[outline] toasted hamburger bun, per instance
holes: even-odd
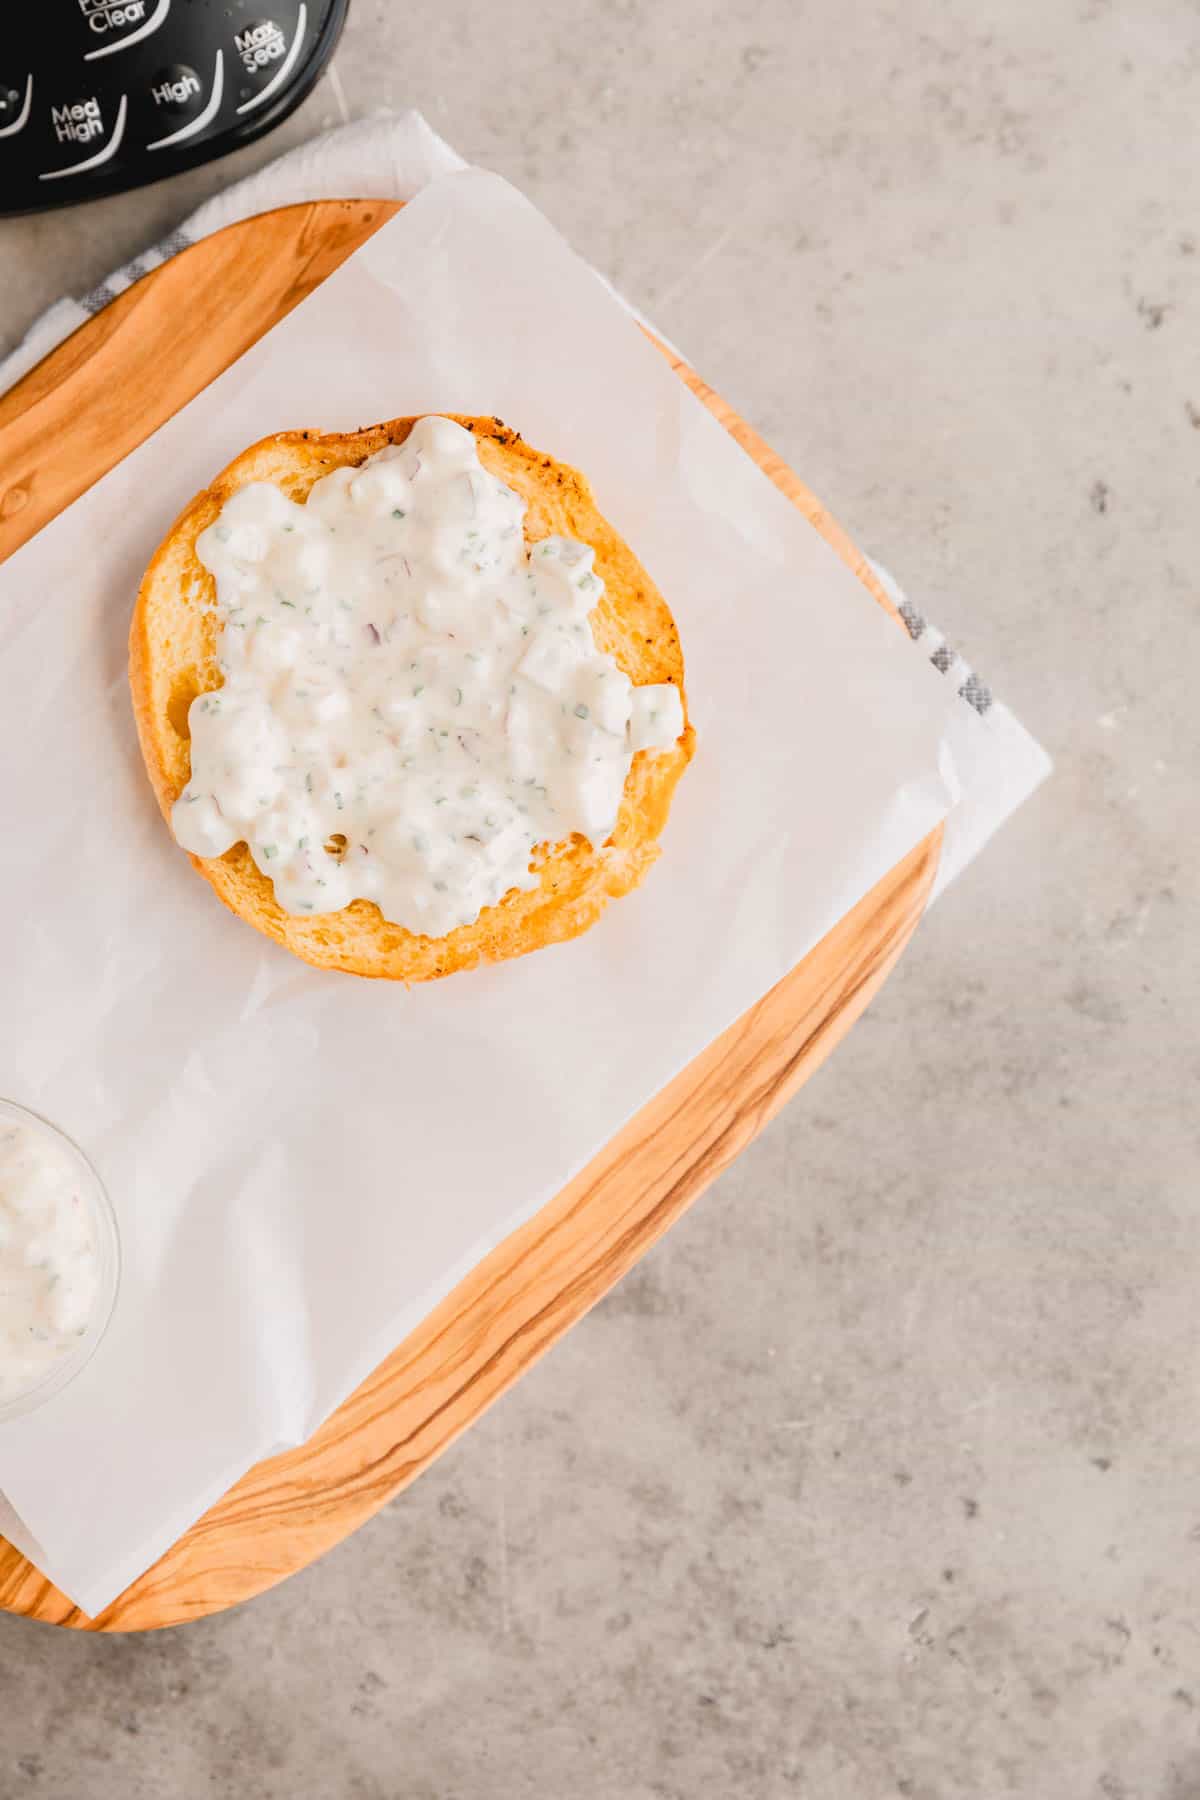
[[[581,836],[535,850],[536,888],[511,891],[472,922],[437,938],[415,934],[384,919],[376,904],[359,898],[337,913],[298,917],[284,911],[242,842],[217,859],[189,859],[233,912],[310,964],[364,976],[415,982],[441,977],[486,961],[501,961],[578,935],[593,925],[609,900],[633,890],[656,858],[675,786],[692,754],[695,734],[689,724],[672,750],[636,754],[626,782],[616,828],[606,844],[595,849]],[[190,776],[189,709],[196,696],[223,684],[216,662],[215,582],[196,555],[196,540],[236,490],[251,481],[271,481],[293,500],[304,501],[315,481],[340,465],[357,465],[387,445],[402,443],[416,420],[405,417],[348,434],[279,433],[242,452],[185,510],[153,557],[139,590],[130,635],[130,683],[141,750],[166,820]],[[534,449],[496,419],[448,415],[475,434],[481,462],[526,501],[526,543],[558,533],[592,546],[606,592],[589,616],[595,642],[636,686],[670,681],[679,688],[686,722],[682,652],[669,608],[631,551],[600,514],[584,476]]]

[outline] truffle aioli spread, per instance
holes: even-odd
[[[679,690],[671,683],[635,687],[594,641],[587,617],[604,591],[591,547],[557,536],[525,548],[523,500],[481,464],[473,434],[449,419],[419,419],[405,442],[320,479],[300,505],[266,482],[240,488],[197,541],[197,555],[216,580],[220,686],[190,705],[191,777],[173,810],[176,840],[195,855],[215,858],[243,840],[286,912],[301,915],[332,913],[359,897],[376,902],[386,920],[433,937],[470,922],[512,888],[533,888],[532,851],[578,833],[598,846],[612,833],[633,755],[670,748],[685,729]]]
[[[78,1349],[100,1297],[102,1266],[95,1214],[79,1162],[48,1127],[0,1113],[0,1405],[18,1398],[46,1380],[60,1360]]]

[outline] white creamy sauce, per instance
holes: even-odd
[[[79,1166],[67,1148],[39,1126],[0,1117],[0,1402],[26,1393],[49,1375],[61,1357],[76,1349],[89,1324],[100,1291],[101,1265],[94,1212]]]
[[[525,547],[523,500],[481,465],[473,435],[447,418],[426,417],[402,444],[318,480],[301,506],[267,482],[243,487],[197,540],[197,554],[216,580],[221,686],[190,705],[191,779],[173,810],[174,835],[192,854],[214,858],[243,840],[288,913],[332,913],[359,897],[376,902],[387,920],[435,937],[472,920],[511,889],[537,885],[529,864],[534,847],[580,834],[598,847],[611,835],[634,753],[669,748],[684,730],[680,695],[673,683],[633,687],[612,658],[597,651],[587,616],[604,591],[588,546],[556,536]]]

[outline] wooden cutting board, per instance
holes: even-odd
[[[878,884],[791,973],[647,1105],[560,1195],[481,1263],[304,1446],[259,1464],[98,1618],[90,1619],[0,1538],[0,1609],[83,1630],[124,1631],[156,1628],[204,1616],[245,1600],[307,1565],[354,1530],[416,1476],[629,1269],[826,1058],[878,990],[916,927],[934,880],[941,837],[939,829]],[[398,209],[392,203],[345,201],[292,206],[226,229],[149,274],[93,318],[0,400],[0,560],[9,555],[174,414],[288,312]],[[796,476],[690,368],[670,354],[678,373],[886,608],[890,605],[864,559]],[[404,395],[380,396],[385,414],[404,413]],[[262,421],[270,428],[319,421]]]

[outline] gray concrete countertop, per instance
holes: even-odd
[[[70,215],[0,223],[0,343],[62,291],[81,291],[234,175],[340,118],[415,103],[464,154],[513,178],[766,435],[1052,748],[1059,773],[937,907],[881,999],[829,1065],[643,1265],[417,1486],[317,1567],[237,1613],[150,1638],[93,1642],[0,1617],[0,1796],[329,1800],[716,1800],[803,1795],[809,1800],[1194,1800],[1200,1793],[1200,1348],[1197,1338],[1200,1016],[1196,842],[1200,256],[1200,20],[1192,0],[905,0],[739,0],[720,9],[674,0],[356,2],[336,69],[278,136],[223,165]]]

